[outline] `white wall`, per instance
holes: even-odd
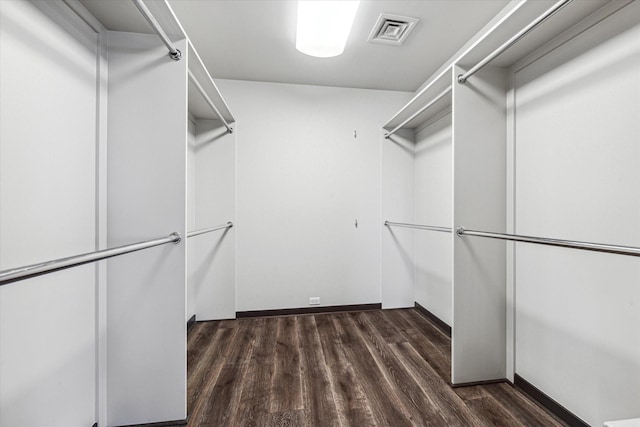
[[[228,220],[235,223],[236,197],[235,185],[236,163],[236,132],[229,134],[221,121],[198,119],[196,123],[193,143],[190,147],[190,154],[193,158],[192,178],[193,216],[189,230],[203,229],[225,224]],[[193,310],[198,320],[209,320],[235,318],[236,304],[236,290],[235,233],[236,227],[200,235],[189,238],[189,263],[188,284],[193,302]],[[237,125],[233,125],[237,132]]]
[[[452,200],[453,187],[452,180],[452,118],[449,112],[418,132],[415,137],[414,197],[415,203],[415,223],[447,227],[453,227]],[[415,249],[415,301],[449,325],[452,325],[452,235],[448,233],[416,230]]]
[[[414,131],[402,129],[387,139],[381,137],[382,167],[382,221],[414,223]],[[414,277],[415,273],[414,246],[416,230],[410,228],[390,226],[383,229],[382,234],[381,250],[382,258],[381,270],[382,290],[382,308],[396,308],[413,307],[415,303],[415,288]]]
[[[242,121],[237,133],[237,298],[237,311],[307,307],[309,297],[321,297],[321,305],[377,303],[381,301],[380,276],[380,237],[382,231],[380,173],[380,126],[411,97],[409,93],[220,80],[216,81],[235,115]]]
[[[97,121],[97,34],[61,2],[1,1],[0,6],[0,172],[0,269],[6,269],[96,250],[96,215],[97,193],[96,171]],[[0,288],[0,425],[16,427],[62,426],[90,426],[95,422],[96,316],[96,264],[91,264],[6,285]]]
[[[640,148],[640,4],[636,2],[612,17],[516,73],[516,232],[520,234],[635,246],[640,246],[640,198],[638,189]],[[591,425],[602,425],[604,420],[640,417],[640,262],[638,258],[557,248],[518,244],[516,250],[516,372]]]

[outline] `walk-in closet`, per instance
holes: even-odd
[[[401,0],[393,1],[235,0],[1,0],[0,5],[0,427],[249,426],[640,426],[640,0]],[[307,44],[315,30],[325,38]]]

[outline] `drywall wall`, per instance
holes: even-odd
[[[516,147],[515,168],[516,232],[520,234],[634,246],[640,246],[640,198],[638,193],[640,148],[640,24],[640,4],[636,2],[516,73]],[[516,373],[591,425],[602,425],[603,421],[639,417],[640,397],[640,263],[639,258],[517,243],[515,256],[516,334]]]
[[[453,193],[452,176],[452,118],[450,112],[443,115],[423,129],[416,133],[415,140],[414,192],[413,197],[415,201],[415,223],[443,227],[452,227],[452,197]],[[447,324],[452,325],[452,234],[430,231],[416,230],[415,245],[415,300]]]
[[[96,229],[97,184],[96,180],[97,114],[97,35],[61,1],[1,1],[0,6],[0,192],[0,269],[7,269],[93,251],[97,247]],[[95,421],[96,379],[96,264],[91,264],[5,285],[0,288],[0,425],[17,427],[46,426],[91,426]]]
[[[383,222],[387,220],[393,222],[414,223],[414,135],[412,130],[402,129],[387,139],[381,137],[382,149],[382,169],[381,174],[382,196],[382,216]],[[410,228],[393,226],[387,226],[382,229],[381,253],[382,309],[393,308],[413,307],[415,303],[414,264],[414,243],[416,230]]]
[[[380,263],[381,215],[381,175],[380,126],[411,97],[411,93],[221,80],[216,80],[230,107],[242,124],[237,133],[237,311],[309,307],[309,297],[320,297],[322,305],[381,303]]]
[[[237,127],[234,123],[235,132],[230,134],[220,121],[198,119],[196,123],[193,145],[191,147],[193,154],[193,196],[194,218],[189,230],[197,230],[209,228],[235,221],[236,202],[235,181],[236,164],[235,145]],[[194,312],[198,320],[210,320],[235,318],[236,304],[236,296],[235,227],[195,236],[189,239],[189,263],[188,286],[192,292]]]

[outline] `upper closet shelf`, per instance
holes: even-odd
[[[188,39],[188,52],[186,56],[188,63],[188,110],[195,118],[204,119],[216,119],[222,121],[230,133],[232,131],[230,124],[236,122],[225,101],[187,35],[170,6],[166,0],[132,0],[132,4],[134,4],[169,50],[168,56],[175,60],[185,59],[184,51],[176,53],[172,43],[172,39]]]
[[[444,111],[450,110],[451,106],[451,70],[449,67],[441,73],[419,92],[397,113],[382,127],[389,132],[384,135],[387,138],[400,129],[418,129],[430,121]]]
[[[142,0],[132,0],[134,4],[147,21],[152,28],[157,34],[165,45],[169,51],[169,57],[174,60],[178,61],[182,58],[182,54],[180,50],[175,46],[160,24],[155,17]]]
[[[486,65],[496,67],[509,68],[533,53],[558,36],[609,3],[609,7],[616,10],[634,0],[526,0],[520,2],[513,7],[488,29],[476,39],[474,43],[462,52],[455,63],[467,68],[471,68],[491,58]],[[500,52],[492,59],[493,54]]]
[[[188,42],[189,50],[188,56],[189,60],[188,68],[189,72],[188,103],[189,112],[196,118],[201,119],[215,119],[223,121],[230,131],[229,125],[235,122],[235,119],[230,111],[228,106],[196,51],[191,42]]]
[[[383,126],[388,135],[399,129],[419,129],[440,115],[442,111],[451,108],[451,93],[442,94],[453,82],[451,67],[457,63],[468,70],[478,66],[488,66],[509,68],[526,59],[534,59],[536,51],[543,52],[546,44],[597,11],[605,17],[634,0],[521,0],[509,4],[500,14],[465,46],[438,72],[428,79],[419,92]],[[469,76],[470,82],[474,76]]]
[[[157,33],[162,40],[163,36],[158,33],[162,31],[168,39],[169,44],[174,40],[179,40],[187,38],[186,33],[166,0],[129,0],[131,1],[111,2],[107,7],[116,7],[129,9],[133,6],[137,7],[140,15],[144,17],[150,26],[149,29]],[[135,32],[133,28],[127,28],[127,30],[131,30]],[[167,43],[164,39],[163,43]]]

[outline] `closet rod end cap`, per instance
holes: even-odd
[[[182,54],[180,50],[176,48],[175,52],[171,52],[171,50],[168,55],[169,55],[170,58],[176,61],[178,61],[182,58]]]

